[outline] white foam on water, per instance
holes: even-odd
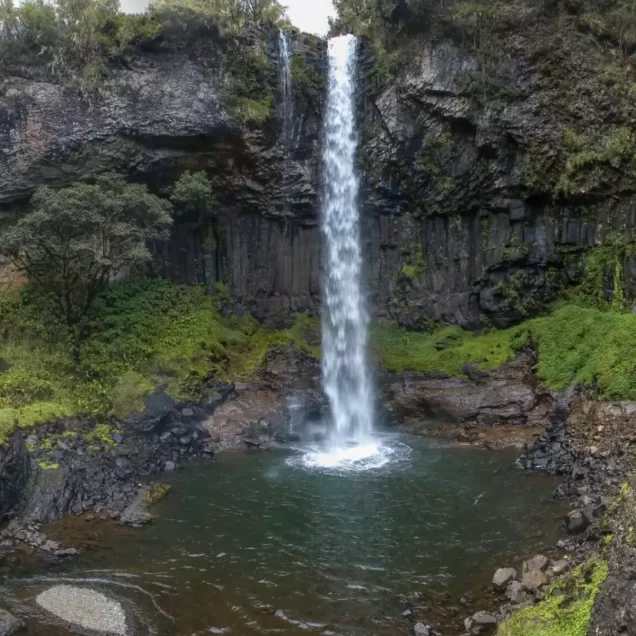
[[[335,474],[342,474],[378,470],[402,463],[410,456],[412,449],[403,443],[380,439],[371,439],[365,443],[353,443],[348,445],[319,447],[320,446],[302,447],[295,448],[298,453],[287,459],[287,465],[307,470],[313,470]]]

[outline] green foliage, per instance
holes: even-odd
[[[559,580],[547,591],[545,599],[539,603],[519,610],[513,613],[512,617],[500,625],[497,631],[497,636],[586,636],[588,632],[592,609],[600,587],[607,577],[608,569],[606,562],[591,560],[586,564],[575,569],[572,574]]]
[[[627,239],[624,234],[609,234],[603,243],[594,247],[587,255],[585,267],[585,277],[577,292],[591,303],[601,308],[606,309],[608,305],[606,298],[608,290],[607,285],[608,279],[611,275],[612,288],[610,305],[613,309],[619,311],[624,309],[624,298],[622,280],[623,267],[629,257],[636,256],[636,242]]]
[[[136,42],[155,38],[161,30],[161,25],[155,15],[133,16],[120,13],[117,0],[32,0],[17,5],[11,0],[0,0],[0,59],[5,68],[28,64],[45,64],[53,74],[74,78],[85,93],[98,91],[100,84],[107,75],[108,64],[111,59],[125,52]]]
[[[153,384],[148,378],[143,376],[135,371],[129,370],[123,374],[113,389],[112,400],[112,414],[119,419],[123,419],[135,413],[143,410],[144,406],[144,398],[152,392],[154,388]]]
[[[95,185],[81,183],[58,191],[42,186],[32,198],[33,209],[5,233],[0,242],[0,248],[19,270],[27,275],[33,293],[45,304],[51,315],[63,325],[75,349],[75,357],[79,359],[79,345],[87,336],[87,322],[97,295],[104,290],[113,275],[125,273],[150,261],[151,255],[147,247],[147,241],[166,238],[171,222],[169,203],[149,193],[145,186],[125,183],[121,177],[108,175],[99,178]]]
[[[242,35],[246,27],[267,24],[273,24],[282,28],[288,25],[285,9],[277,0],[158,0],[153,7],[153,11],[162,17],[162,21],[185,22],[184,18],[191,14],[201,20],[217,27],[224,36],[233,36]]]
[[[226,106],[236,118],[248,124],[257,124],[262,123],[271,117],[275,101],[273,92],[271,71],[266,51],[262,48],[249,48],[244,46],[228,52],[225,56],[225,67],[229,74],[228,84],[223,95]]]
[[[81,364],[74,365],[71,347],[46,320],[46,314],[32,297],[13,291],[0,290],[0,353],[6,370],[0,374],[0,443],[17,426],[28,428],[45,422],[77,415],[89,416],[100,423],[89,436],[96,450],[104,444],[112,444],[112,429],[106,426],[110,417],[122,418],[143,407],[143,397],[155,389],[162,388],[177,400],[197,399],[214,391],[215,382],[248,377],[261,366],[270,348],[278,344],[290,344],[305,347],[303,321],[289,333],[265,330],[250,318],[222,318],[216,310],[214,299],[206,296],[203,287],[172,285],[164,281],[148,281],[141,283],[115,283],[97,297],[91,319],[90,334],[84,344]]]
[[[602,399],[636,399],[636,315],[609,312],[573,305],[566,305],[547,316],[535,319],[527,323],[533,340],[537,345],[539,353],[537,372],[539,379],[553,390],[562,390],[573,384],[593,386],[597,388]]]
[[[37,461],[38,467],[42,470],[55,470],[59,469],[59,464],[53,462],[49,462],[44,460],[39,460]]]
[[[297,54],[291,57],[290,64],[293,88],[296,93],[301,95],[312,104],[320,101],[325,91],[326,83],[326,75],[322,70],[308,63],[305,55]]]
[[[86,96],[98,93],[109,73],[109,67],[113,61],[131,51],[136,43],[155,40],[164,30],[175,27],[182,31],[190,22],[195,27],[213,27],[227,38],[243,35],[246,27],[267,24],[288,25],[284,7],[276,0],[158,0],[144,15],[127,15],[120,12],[118,0],[28,0],[22,4],[17,4],[12,0],[0,0],[0,72],[24,65],[38,64],[45,66],[53,75],[73,78]],[[242,103],[241,112],[251,120],[264,121],[262,99],[255,97],[255,103]]]
[[[451,173],[446,166],[451,160],[451,155],[453,147],[453,140],[450,133],[443,133],[438,135],[427,135],[424,140],[421,154],[419,160],[419,164],[426,173],[439,195],[443,196],[447,196],[452,192],[454,185]]]
[[[103,423],[97,423],[92,430],[85,436],[87,441],[91,442],[97,446],[115,446],[115,443],[112,438],[113,433],[115,432],[110,425]]]
[[[418,245],[411,254],[409,254],[407,261],[402,268],[401,273],[403,277],[409,280],[421,279],[424,275],[426,271],[426,267],[422,247]]]
[[[306,314],[299,314],[296,318],[292,326],[286,333],[288,340],[294,347],[307,353],[311,356],[318,359],[321,355],[321,330],[320,319]]]
[[[431,372],[439,372],[454,376],[462,376],[461,367],[463,363],[470,363],[481,369],[494,369],[515,357],[516,348],[524,343],[523,330],[514,329],[476,334],[465,331],[456,326],[443,327],[431,333],[420,333],[410,332],[391,323],[382,322],[373,326],[371,333],[371,345],[377,357],[385,368],[400,373],[408,371]]]
[[[175,216],[182,220],[201,223],[213,219],[217,206],[217,202],[213,192],[211,183],[205,172],[192,173],[188,171],[183,174],[174,186],[171,200],[174,206]]]
[[[636,315],[618,313],[567,303],[547,315],[526,321],[517,327],[505,330],[491,330],[478,335],[454,326],[442,327],[430,333],[414,333],[398,327],[393,323],[379,323],[372,328],[371,342],[377,357],[385,368],[401,373],[406,371],[441,372],[453,376],[460,376],[462,363],[468,362],[481,369],[493,369],[514,358],[519,350],[531,341],[536,346],[538,354],[537,376],[550,390],[559,391],[573,385],[590,386],[596,388],[601,399],[636,399]]]
[[[569,129],[564,130],[563,146],[565,153],[565,162],[563,170],[555,189],[556,194],[569,195],[578,192],[589,193],[590,190],[597,189],[603,185],[605,177],[604,169],[624,170],[636,168],[636,147],[632,131],[624,126],[612,130],[604,140],[597,140],[588,138]]]

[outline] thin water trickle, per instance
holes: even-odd
[[[289,175],[289,163],[293,132],[293,109],[292,78],[290,58],[291,44],[291,35],[279,29],[279,57],[280,79],[282,98],[283,132],[284,155],[283,176],[283,193],[284,197],[283,202],[284,211],[286,212],[288,203],[287,196],[287,186]]]
[[[323,158],[324,168],[324,200],[322,223],[325,259],[325,275],[323,291],[322,369],[324,390],[330,402],[332,425],[327,451],[308,454],[308,466],[333,467],[334,463],[346,465],[368,460],[380,453],[380,446],[373,441],[373,407],[372,388],[367,362],[367,343],[368,321],[362,290],[362,263],[358,201],[358,180],[355,170],[357,143],[355,104],[357,41],[354,36],[342,36],[329,40],[329,77]]]

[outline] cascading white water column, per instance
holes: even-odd
[[[358,181],[355,170],[355,159],[357,146],[355,97],[357,56],[357,39],[352,36],[342,36],[329,40],[329,77],[323,158],[324,166],[324,202],[322,218],[323,246],[325,262],[325,276],[323,290],[322,368],[324,389],[330,403],[333,426],[330,442],[332,449],[351,447],[353,442],[371,452],[373,424],[373,395],[367,361],[368,320],[362,290],[362,260],[360,238],[360,222],[358,204]]]

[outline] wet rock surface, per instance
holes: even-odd
[[[11,636],[22,629],[24,626],[23,622],[4,609],[0,609],[0,636]]]
[[[417,426],[418,419],[427,414],[447,418],[452,421],[471,424],[481,429],[494,428],[543,428],[554,412],[554,402],[551,394],[541,389],[532,372],[533,354],[525,354],[517,360],[506,364],[496,371],[481,372],[479,378],[469,377],[458,378],[434,374],[419,374],[409,373],[386,380],[384,386],[385,399],[397,423],[411,430]]]

